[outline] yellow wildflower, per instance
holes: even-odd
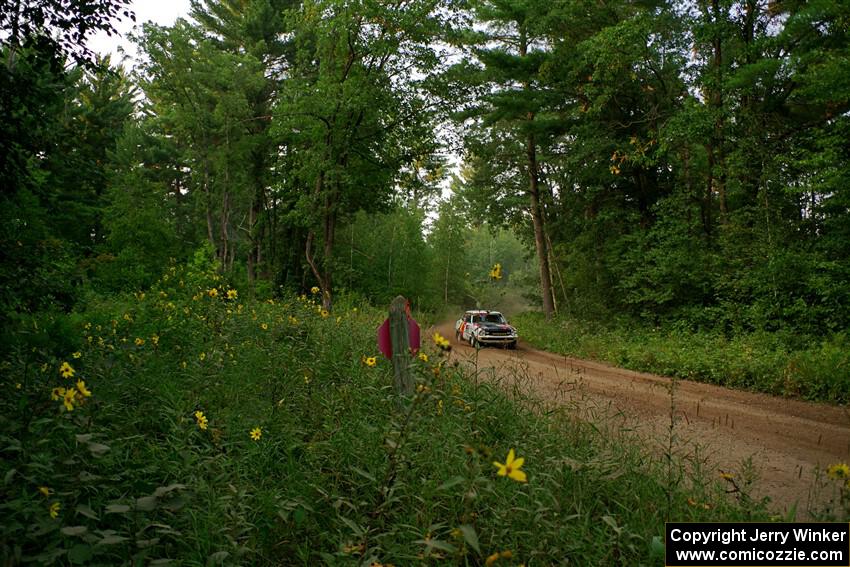
[[[52,491],[49,487],[45,486],[42,486],[38,487],[39,492],[45,496],[45,497],[49,497],[52,492]]]
[[[206,357],[206,353],[205,352],[201,352],[199,355],[199,360],[204,361]]]
[[[445,350],[450,348],[450,344],[448,340],[444,337],[438,333],[435,333],[433,337],[434,343],[440,348]]]
[[[78,359],[81,358],[82,354],[80,351],[77,351],[73,353],[72,356],[74,359]]]
[[[365,357],[363,360],[364,364],[365,364],[370,367],[372,367],[376,366],[377,361],[376,357],[372,356],[373,357]]]
[[[343,552],[347,554],[359,554],[364,551],[365,547],[363,543],[357,544],[351,544],[343,546]]]
[[[156,346],[158,346],[159,341],[160,337],[156,334],[155,334],[151,336],[151,342]]]
[[[202,411],[195,411],[194,414],[198,427],[202,430],[206,430],[208,427],[208,420]]]
[[[137,337],[134,342],[136,346],[141,346],[145,344],[145,340],[141,338]]]
[[[493,465],[498,468],[498,476],[506,476],[519,482],[526,482],[527,480],[526,473],[520,470],[524,462],[524,458],[515,458],[515,453],[513,448],[510,448],[505,465],[494,461]]]
[[[251,439],[255,441],[259,441],[262,435],[262,428],[260,427],[255,427],[250,431],[250,435]]]
[[[238,298],[238,294],[237,290],[233,289],[229,289],[226,295],[229,300],[237,299]]]
[[[423,352],[419,352],[418,357],[421,361],[426,362],[428,362],[428,355]]]
[[[207,295],[212,298],[214,298],[218,296],[218,292],[217,288],[212,288],[207,291]]]
[[[263,323],[259,326],[263,329],[261,330],[267,330],[268,328],[268,324],[264,323]]]
[[[57,401],[65,395],[65,388],[61,387],[55,387],[57,388],[53,388],[51,394],[51,398],[53,401]]]
[[[490,271],[489,274],[490,279],[497,280],[503,279],[502,278],[501,270],[502,268],[500,263],[496,263]]]
[[[59,502],[55,502],[50,505],[49,509],[49,513],[51,518],[55,519],[58,517],[60,509],[61,509],[61,505]]]
[[[74,368],[67,362],[63,362],[59,369],[59,373],[65,378],[70,378],[74,376],[75,372]]]
[[[322,318],[326,318],[329,316],[329,312],[327,310],[323,309],[321,309],[320,312],[320,314]]]
[[[74,410],[74,404],[77,392],[76,388],[70,388],[65,391],[63,399],[63,403],[65,407],[69,412]]]
[[[86,397],[90,397],[91,395],[91,391],[86,388],[85,383],[83,380],[77,380],[76,385],[77,389],[82,396]]]
[[[827,472],[829,478],[834,479],[850,479],[850,467],[845,463],[837,463],[828,467]]]
[[[320,290],[319,287],[315,286],[313,286],[310,291],[313,294],[318,294]]]

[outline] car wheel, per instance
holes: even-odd
[[[508,344],[508,349],[513,350],[515,350],[517,346],[517,342],[515,341]]]

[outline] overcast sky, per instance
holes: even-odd
[[[135,26],[139,26],[143,23],[149,21],[162,25],[170,25],[179,17],[188,15],[190,4],[189,0],[132,0],[130,8],[135,12],[136,18],[135,23],[128,19],[123,20],[114,25],[120,34],[110,37],[101,32],[91,38],[88,43],[89,48],[98,53],[104,55],[111,54],[114,62],[119,61],[121,57],[118,52],[119,46],[123,47],[126,53],[132,57],[136,55],[135,49],[126,36]]]

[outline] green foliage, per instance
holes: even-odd
[[[684,328],[608,327],[592,322],[561,318],[548,323],[539,314],[527,313],[513,319],[523,338],[541,348],[572,356],[595,359],[626,368],[777,395],[836,403],[846,403],[850,398],[850,385],[848,340],[846,334],[837,334],[828,338],[811,340],[808,344],[796,337],[766,332],[742,333],[730,338],[720,333],[708,331],[695,332]]]
[[[170,190],[169,183],[174,178],[166,172],[164,177],[160,171],[137,165],[167,155],[169,149],[148,133],[137,127],[131,127],[119,142],[114,158],[116,166],[110,180],[109,203],[104,219],[106,242],[103,248],[104,253],[89,263],[96,285],[102,289],[127,291],[147,288],[155,281],[162,266],[168,265],[169,259],[184,259],[192,239],[192,234],[185,234],[186,229],[179,226],[179,216],[185,209]]]
[[[848,9],[842,2],[755,3],[754,10],[734,10],[727,0],[686,12],[669,2],[438,2],[207,0],[192,3],[193,22],[146,27],[139,40],[145,57],[134,78],[146,96],[137,114],[134,85],[126,75],[89,61],[83,43],[89,31],[108,29],[124,1],[0,2],[0,57],[0,318],[0,475],[0,553],[12,563],[100,564],[165,562],[251,564],[484,563],[486,556],[532,563],[564,556],[581,565],[655,563],[663,520],[765,519],[759,504],[728,501],[708,478],[673,487],[654,459],[576,422],[570,413],[518,406],[429,344],[415,363],[417,394],[398,404],[386,360],[375,361],[374,330],[385,314],[367,307],[403,293],[425,309],[472,301],[503,309],[512,297],[552,285],[564,314],[622,323],[614,329],[564,318],[549,326],[531,314],[518,319],[523,336],[555,350],[660,373],[785,395],[843,403],[850,401],[847,327],[850,323]],[[426,239],[427,208],[445,172],[436,134],[438,116],[463,117],[468,165]],[[497,476],[494,466],[512,448],[525,460],[528,484]],[[434,77],[443,63],[436,37],[460,45],[476,57]],[[551,283],[530,266],[524,247],[535,236],[539,262],[553,264]],[[484,225],[516,228],[518,235],[485,229]],[[68,54],[87,65],[67,67]],[[451,27],[468,15],[467,29]]]
[[[419,169],[414,165],[434,152],[431,112],[419,80],[415,79],[410,70],[425,74],[437,64],[433,46],[428,43],[439,28],[439,17],[434,0],[418,0],[400,6],[369,0],[351,3],[319,0],[305,3],[291,14],[296,52],[294,66],[281,86],[273,130],[280,145],[288,148],[280,160],[295,179],[295,217],[307,234],[304,251],[315,281],[322,290],[324,307],[331,309],[334,280],[333,250],[338,224],[348,212],[385,210],[391,202],[395,182],[401,178],[409,182],[410,175],[402,175],[403,169]],[[317,253],[319,239],[324,249]]]
[[[213,250],[199,251],[190,267],[171,266],[148,291],[109,298],[90,297],[86,312],[61,317],[69,343],[21,349],[4,359],[0,421],[3,525],[0,532],[3,555],[14,562],[46,564],[172,561],[234,564],[415,562],[464,564],[509,551],[516,561],[567,555],[587,564],[648,562],[666,516],[692,520],[764,518],[764,512],[727,501],[703,478],[699,498],[712,503],[709,510],[687,504],[690,496],[667,484],[646,458],[555,411],[547,417],[519,407],[497,390],[465,375],[446,354],[426,343],[427,361],[416,358],[417,394],[398,412],[388,361],[366,364],[374,353],[374,329],[384,313],[338,298],[336,315],[327,316],[315,295],[256,302],[246,299],[217,276]],[[526,485],[498,475],[492,461],[502,461],[512,447],[525,461]]]
[[[520,228],[528,219],[523,202],[533,143],[541,166],[546,234],[552,246],[552,282],[562,313],[585,318],[639,320],[644,324],[677,323],[725,334],[776,331],[827,335],[847,328],[849,307],[843,270],[848,251],[846,233],[846,145],[848,101],[844,69],[848,61],[847,8],[839,2],[759,4],[737,11],[733,2],[708,3],[688,12],[669,2],[610,2],[601,7],[580,1],[543,5],[532,2],[473,3],[470,9],[480,24],[470,41],[480,41],[491,31],[500,38],[475,51],[480,65],[464,65],[465,81],[470,86],[491,85],[464,114],[470,170],[460,192],[475,215]]]
[[[336,260],[335,271],[338,275],[338,283],[345,288],[363,294],[376,304],[388,304],[398,295],[405,295],[418,308],[433,307],[432,298],[434,294],[427,278],[421,277],[431,269],[431,255],[422,234],[422,213],[399,207],[390,213],[368,215],[362,211],[354,216],[349,223],[340,227],[334,256]]]
[[[54,53],[42,48],[17,50],[4,47],[3,56],[7,63],[0,71],[2,98],[0,128],[6,133],[0,153],[0,174],[5,180],[0,202],[0,244],[3,251],[0,266],[0,330],[4,337],[14,333],[15,320],[42,309],[70,310],[80,295],[79,285],[85,276],[84,258],[103,241],[102,219],[106,181],[110,153],[132,111],[131,90],[124,77],[108,68],[108,60],[90,66],[86,72],[75,68],[66,71]]]
[[[510,314],[525,310],[528,302],[539,303],[539,279],[534,262],[531,258],[532,252],[510,231],[485,224],[477,226],[471,221],[466,233],[464,276],[468,291],[461,305],[471,308],[497,309]],[[491,278],[491,271],[498,262],[501,277],[497,279]]]
[[[434,288],[441,297],[443,307],[450,305],[462,305],[466,300],[468,289],[466,273],[468,272],[467,235],[468,220],[459,207],[459,199],[455,197],[441,202],[438,209],[439,215],[433,224],[428,240],[433,256],[431,275]]]
[[[54,52],[63,59],[67,56],[73,57],[77,63],[92,64],[95,58],[93,53],[85,45],[89,36],[99,32],[116,33],[113,23],[122,16],[135,20],[129,9],[130,0],[102,0],[93,4],[85,0],[1,0],[0,5],[0,28],[6,31],[0,41],[3,47],[9,46],[13,49],[34,44]]]

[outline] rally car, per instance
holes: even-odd
[[[518,336],[516,329],[510,325],[501,313],[497,311],[481,310],[472,310],[467,312],[455,323],[456,337],[459,341],[468,341],[472,346],[477,347],[492,344],[501,345],[512,349],[517,346]]]

